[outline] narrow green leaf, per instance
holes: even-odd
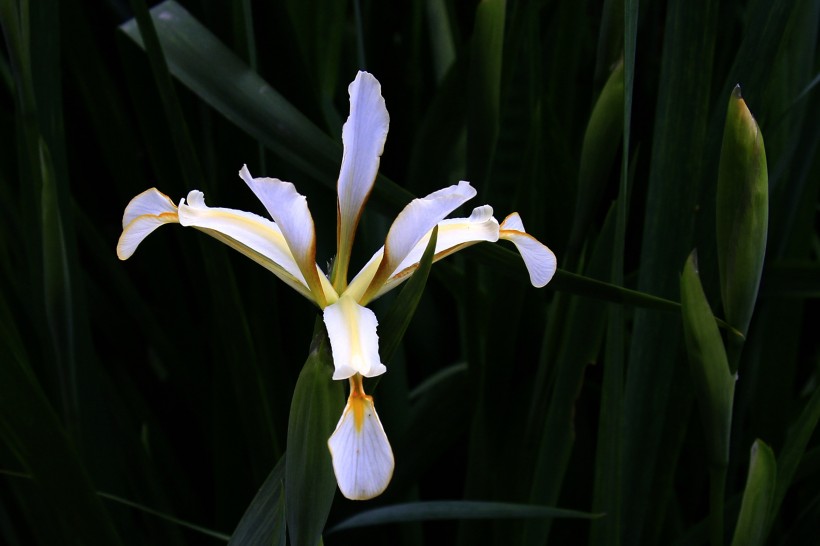
[[[749,469],[740,511],[731,546],[753,546],[765,544],[769,517],[776,485],[776,473],[777,466],[774,455],[770,447],[758,439],[751,448]]]
[[[680,311],[680,303],[645,292],[630,289],[591,277],[575,273],[559,268],[545,289],[578,295],[610,302],[633,306],[637,308],[668,311],[677,315]],[[524,282],[526,281],[526,269],[520,257],[514,252],[498,245],[479,245],[472,254],[485,263],[496,268],[499,272]],[[716,317],[719,327],[726,329],[730,328],[726,322]]]
[[[566,292],[577,295],[644,308],[668,311],[678,313],[681,305],[677,302],[647,293],[629,289],[590,277],[574,273],[559,267],[546,289],[562,292]],[[520,257],[512,251],[498,245],[480,245],[474,252],[483,262],[497,268],[499,272],[518,279],[525,280],[526,270]]]
[[[289,415],[287,442],[287,461],[285,471],[285,508],[289,535],[292,543],[307,546],[314,546],[319,543],[336,489],[336,482],[327,443],[344,408],[344,391],[342,382],[331,380],[334,367],[328,338],[322,320],[317,319],[310,353],[297,381]]]
[[[433,231],[420,261],[418,268],[407,281],[392,305],[388,313],[379,325],[380,345],[380,356],[385,363],[389,362],[399,345],[414,314],[423,293],[433,261],[438,231],[437,225]]]
[[[605,514],[595,514],[572,510],[535,505],[474,501],[429,501],[392,505],[361,512],[339,523],[329,531],[333,532],[360,527],[400,522],[444,520],[494,519],[531,519],[564,518],[593,519],[601,517]]]
[[[177,526],[185,528],[194,531],[199,534],[225,542],[229,540],[230,536],[219,532],[164,513],[113,494],[108,493],[101,491],[97,491],[98,496],[109,501],[117,503],[156,517]]]
[[[286,461],[283,455],[274,467],[247,508],[230,538],[227,546],[285,546],[286,526],[284,499],[284,485]]]
[[[740,94],[740,87],[736,86],[729,101],[720,160],[716,204],[716,234],[721,293],[726,321],[745,336],[756,301],[765,256],[768,224],[768,176],[765,151],[761,132]],[[732,371],[737,370],[743,339],[730,335],[728,345],[729,361]]]

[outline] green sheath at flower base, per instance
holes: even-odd
[[[707,441],[709,464],[714,467],[724,467],[728,462],[735,377],[730,373],[726,355],[718,327],[707,300],[698,275],[695,251],[687,259],[680,282],[682,313],[686,347],[689,359],[695,395],[701,416]]]
[[[759,128],[741,96],[739,85],[734,90],[729,101],[720,161],[716,203],[716,231],[721,293],[726,321],[734,328],[745,336],[749,325],[757,296],[766,248],[768,219],[768,185],[767,166],[763,139]],[[743,339],[730,335],[728,345],[730,368],[734,372],[736,368]]]

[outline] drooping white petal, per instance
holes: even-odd
[[[443,220],[437,224],[439,228],[436,243],[434,261],[437,261],[469,245],[484,241],[491,242],[497,241],[499,236],[499,226],[497,221],[492,215],[492,207],[485,205],[474,209],[469,218],[458,218]],[[376,298],[392,289],[405,280],[415,271],[432,234],[431,228],[413,247],[395,269],[393,273],[366,301]],[[360,294],[364,294],[364,287],[370,284],[383,257],[383,249],[380,249],[363,268],[350,284],[346,292],[355,297]]]
[[[321,307],[325,305],[324,295],[316,269],[315,254],[315,228],[305,197],[297,192],[293,184],[272,178],[253,178],[245,165],[238,174],[261,201],[281,232],[298,267]]]
[[[467,181],[462,181],[457,185],[450,186],[432,193],[425,197],[415,199],[408,204],[397,217],[389,230],[378,270],[366,292],[366,297],[379,291],[382,284],[396,272],[402,263],[424,237],[440,222],[448,215],[476,194],[476,190]]]
[[[521,255],[527,268],[533,287],[542,287],[550,281],[556,271],[557,265],[556,257],[552,251],[533,237],[525,232],[524,225],[518,213],[511,213],[502,223],[500,227],[500,238],[513,242]]]
[[[179,221],[184,226],[196,227],[234,248],[268,269],[298,291],[310,299],[314,299],[304,278],[278,226],[270,220],[249,212],[225,208],[208,207],[205,203],[203,192],[191,191],[187,197],[187,204],[184,199],[179,205]]]
[[[343,128],[342,138],[344,147],[343,157],[337,186],[339,223],[338,242],[340,253],[349,253],[362,208],[365,203],[374,184],[389,127],[389,117],[379,82],[369,73],[360,71],[348,88],[350,100],[350,114]]]
[[[151,188],[134,197],[126,207],[123,217],[123,231],[118,241],[117,252],[119,259],[125,260],[132,256],[139,244],[151,233],[160,226],[169,223],[178,223],[177,208],[167,195],[160,193],[156,188]]]
[[[385,490],[391,479],[394,467],[394,459],[389,442],[373,405],[372,397],[354,392],[350,397],[335,431],[328,440],[328,444],[338,485],[343,495],[352,500],[366,500],[379,495]]]
[[[378,351],[377,320],[373,311],[358,304],[355,300],[345,293],[334,303],[324,308],[324,320],[329,336],[335,369],[333,376],[333,380],[346,379],[358,373],[366,377],[372,377],[385,373],[386,367],[381,363]]]

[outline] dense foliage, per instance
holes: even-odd
[[[288,519],[292,538],[322,532],[324,544],[727,544],[814,544],[820,519],[819,344],[820,248],[817,217],[820,182],[820,0],[509,1],[170,1],[154,6],[152,22],[144,0],[0,0],[0,22],[5,40],[0,72],[0,544],[220,544],[284,544]],[[328,488],[328,474],[284,454],[309,451],[329,464],[320,436],[290,447],[301,419],[289,415],[296,382],[310,351],[317,309],[256,264],[194,230],[164,229],[125,263],[115,257],[123,210],[133,196],[154,185],[177,201],[192,189],[204,190],[209,204],[265,213],[236,174],[244,163],[257,175],[293,181],[308,198],[316,224],[319,264],[333,260],[341,127],[348,113],[347,85],[361,68],[378,77],[391,119],[381,172],[357,236],[357,267],[381,245],[392,218],[409,200],[465,178],[479,191],[472,205],[491,203],[498,218],[518,210],[531,232],[556,253],[560,271],[545,289],[532,288],[516,255],[501,245],[477,245],[432,267],[419,304],[378,385],[369,384],[394,450],[397,469],[385,494],[371,501],[353,503],[336,494],[326,523],[295,512]],[[404,331],[385,317],[408,308],[409,294],[391,294],[373,304],[391,342]],[[283,490],[286,474],[299,469],[301,504]],[[354,517],[403,523],[358,526]]]

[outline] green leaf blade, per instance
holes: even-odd
[[[776,484],[777,465],[773,452],[770,447],[760,440],[756,440],[751,449],[749,468],[746,485],[744,490],[740,512],[732,541],[732,546],[755,546],[765,544],[768,528],[768,517],[771,507]]]
[[[578,511],[544,506],[508,503],[473,501],[428,501],[385,506],[362,512],[347,519],[332,528],[331,532],[367,526],[401,522],[445,520],[456,520],[562,518],[593,519],[600,517],[604,514],[594,514]]]
[[[290,411],[287,440],[287,461],[285,471],[285,507],[288,531],[292,543],[314,546],[321,541],[321,536],[336,490],[336,481],[327,444],[344,407],[344,394],[342,382],[332,380],[333,363],[329,342],[323,323],[318,319],[310,354],[297,380]]]

